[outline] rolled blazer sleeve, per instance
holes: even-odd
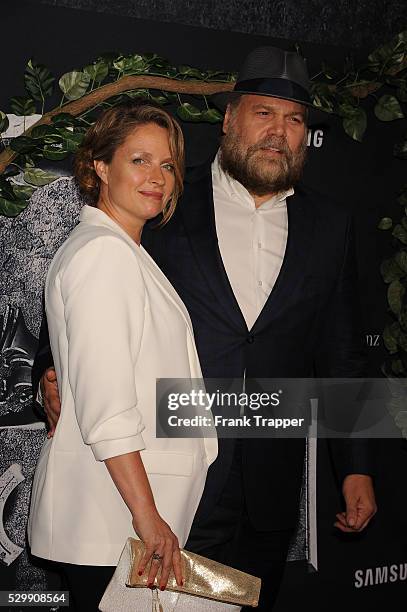
[[[141,414],[137,406],[137,393],[135,375],[135,367],[143,334],[145,315],[145,286],[136,256],[122,239],[112,236],[101,236],[90,241],[78,251],[61,274],[60,280],[65,316],[68,347],[68,366],[69,382],[74,400],[77,421],[85,444],[90,445],[96,459],[102,461],[108,458],[145,448],[141,433],[144,428]]]

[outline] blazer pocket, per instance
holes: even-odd
[[[141,457],[147,474],[179,475],[182,476],[191,476],[193,471],[194,461],[194,456],[190,454],[180,453],[173,453],[154,451],[141,451]]]

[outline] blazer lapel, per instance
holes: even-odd
[[[142,257],[144,265],[145,267],[146,265],[150,273],[150,277],[159,288],[162,291],[166,294],[168,298],[181,312],[192,335],[193,335],[192,323],[191,323],[189,314],[182,300],[168,279],[146,250],[141,246],[140,250],[137,254],[138,257]]]
[[[186,184],[183,200],[182,213],[185,227],[187,231],[192,251],[214,297],[221,306],[229,323],[231,323],[241,331],[247,329],[246,323],[232,289],[225,270],[218,245],[216,230],[211,172],[209,167],[204,175]]]
[[[149,276],[180,311],[192,335],[193,335],[192,324],[186,308],[180,297],[166,277],[145,249],[141,246],[137,245],[131,237],[112,219],[99,209],[85,205],[82,209],[80,217],[80,221],[88,224],[105,227],[117,234],[128,243],[137,258],[141,261],[141,265],[149,270]]]
[[[307,261],[313,245],[315,220],[311,207],[307,207],[301,194],[301,190],[299,186],[293,196],[287,198],[288,232],[286,250],[280,271],[273,288],[251,331],[255,333],[260,332],[285,306],[296,289],[297,284],[301,281],[305,273]]]

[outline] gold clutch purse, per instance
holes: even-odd
[[[261,579],[194,553],[181,549],[182,571],[184,583],[182,587],[178,586],[173,573],[171,573],[167,584],[166,590],[233,605],[257,607],[261,584]],[[130,547],[130,566],[126,586],[131,587],[147,587],[147,571],[142,576],[138,576],[138,567],[144,552],[144,544],[139,540],[130,537],[127,542]]]

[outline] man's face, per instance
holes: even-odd
[[[268,96],[250,95],[242,95],[237,108],[229,106],[226,112],[223,126],[224,134],[221,145],[221,163],[224,170],[241,183],[254,195],[262,196],[287,190],[295,184],[300,177],[306,156],[306,136],[305,107],[298,103]]]

